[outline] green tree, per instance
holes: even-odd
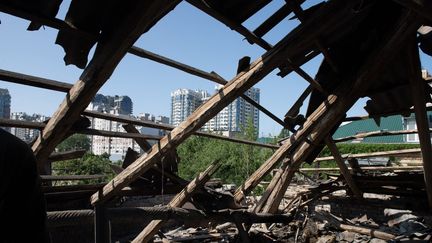
[[[77,181],[76,184],[99,183],[106,182],[113,178],[114,174],[110,168],[111,161],[109,159],[109,154],[95,155],[90,153],[86,153],[82,158],[57,162],[53,163],[53,172],[57,175],[106,175],[106,177],[101,179],[89,180]]]
[[[90,140],[88,136],[83,134],[74,134],[66,139],[61,143],[57,146],[57,150],[61,152],[66,151],[81,149],[89,150],[90,148]]]

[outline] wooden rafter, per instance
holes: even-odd
[[[410,81],[414,106],[415,115],[419,138],[423,162],[424,172],[424,176],[429,206],[432,210],[432,148],[428,116],[427,118],[426,103],[427,103],[426,94],[424,90],[424,81],[421,77],[421,66],[420,61],[419,52],[416,40],[413,38],[411,42],[409,42],[410,46],[408,55],[410,63]]]
[[[418,130],[416,129],[412,129],[410,130],[390,131],[374,131],[370,132],[360,133],[350,136],[339,138],[334,140],[336,143],[341,142],[345,142],[351,140],[360,139],[370,137],[388,136],[401,135],[410,134],[414,134],[418,133]],[[432,129],[429,129],[429,132],[432,132]]]
[[[400,46],[406,39],[409,34],[413,34],[419,26],[414,15],[406,14],[400,21],[396,32],[388,33],[386,37],[382,41],[382,48],[377,46],[375,51],[370,55],[370,59],[366,61],[353,85],[347,82],[343,83],[309,116],[303,126],[286,142],[256,171],[255,171],[235,193],[235,198],[239,203],[262,179],[266,175],[282,161],[288,154],[294,167],[303,162],[306,157],[315,149],[315,144],[319,144],[339,120],[341,120],[347,111],[357,100],[359,91],[364,90],[368,83],[376,77],[389,59],[395,55],[394,49]]]
[[[328,7],[321,11],[317,18],[311,20],[295,29],[284,38],[272,49],[250,65],[246,71],[239,74],[222,88],[218,93],[214,95],[205,103],[199,107],[183,122],[169,134],[160,140],[158,144],[154,145],[151,152],[145,157],[141,157],[127,168],[127,169],[118,175],[101,190],[93,195],[91,200],[92,204],[100,203],[109,199],[124,187],[136,179],[143,173],[153,166],[155,162],[175,148],[230,103],[258,82],[281,64],[286,57],[287,53],[297,56],[305,55],[310,52],[313,45],[314,36],[327,32],[332,33],[342,26],[339,16],[335,15],[333,7],[348,7],[344,1],[335,1],[328,5]],[[348,18],[353,17],[349,15],[343,17]],[[320,25],[320,29],[315,27]],[[316,30],[311,34],[311,30]]]
[[[352,191],[355,197],[360,198],[362,197],[362,193],[354,180],[339,151],[331,137],[326,137],[325,140],[326,144],[333,156],[339,168],[341,173],[345,179],[346,182]]]
[[[48,173],[43,162],[66,135],[72,126],[74,121],[77,120],[81,113],[90,102],[99,89],[109,78],[116,67],[127,51],[140,36],[149,29],[161,18],[173,9],[180,1],[164,1],[151,2],[150,6],[147,2],[137,2],[136,8],[123,21],[119,28],[104,42],[99,42],[97,49],[93,58],[83,72],[80,78],[74,85],[50,120],[40,136],[36,141],[32,147],[38,162],[38,168],[41,173]]]

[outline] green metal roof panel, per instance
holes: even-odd
[[[350,123],[340,126],[336,131],[333,136],[334,139],[355,135],[359,133],[369,132],[382,130],[393,131],[403,130],[403,120],[402,116],[398,115],[386,117],[381,118],[380,126],[377,125],[373,119],[369,119],[350,122]],[[404,139],[403,135],[396,135],[392,136],[370,137],[362,139],[362,142],[367,143],[403,143]]]

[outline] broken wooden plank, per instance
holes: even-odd
[[[328,148],[332,154],[336,162],[340,169],[340,171],[349,187],[352,191],[355,197],[360,198],[362,198],[362,193],[353,178],[348,169],[348,168],[344,162],[344,160],[341,155],[333,140],[329,137],[325,138],[325,142]]]
[[[48,157],[48,161],[51,162],[68,160],[82,158],[86,152],[86,150],[74,150],[70,151],[58,152],[53,153]]]
[[[266,213],[277,213],[280,204],[286,192],[289,185],[289,183],[295,174],[295,172],[298,168],[293,167],[293,164],[288,164],[283,171],[279,181],[277,182],[275,187],[272,189],[267,189],[272,191],[269,197],[266,202],[265,206],[262,208],[261,212]]]
[[[424,167],[420,166],[368,166],[360,168],[364,171],[422,171]],[[300,168],[299,171],[302,172],[339,172],[341,168]],[[352,171],[352,168],[348,168],[348,170]]]
[[[152,147],[150,143],[144,138],[140,138],[136,137],[138,138],[134,138],[135,141],[140,147],[145,152],[149,151]],[[140,133],[136,127],[131,124],[126,124],[122,126],[125,130],[127,132],[130,134],[140,134]]]
[[[80,114],[90,102],[99,89],[109,78],[116,67],[127,51],[142,34],[147,31],[160,19],[173,9],[180,1],[163,1],[153,2],[137,2],[135,8],[122,21],[117,29],[112,33],[99,41],[93,58],[84,70],[80,78],[74,85],[68,93],[66,97],[52,117],[43,131],[32,147],[38,164],[38,169],[41,174],[50,173],[44,162],[54,149],[64,138],[69,132],[74,122],[79,118]]]
[[[385,38],[382,39],[381,46],[377,46],[361,68],[353,83],[343,82],[307,119],[301,128],[294,134],[256,171],[236,190],[235,197],[236,201],[239,202],[274,168],[287,156],[290,155],[291,163],[296,164],[302,163],[316,147],[314,144],[319,144],[322,140],[330,131],[343,117],[352,105],[357,101],[359,91],[364,90],[367,86],[369,82],[379,75],[380,71],[385,65],[388,60],[395,55],[394,49],[399,47],[406,39],[409,34],[413,34],[419,26],[415,16],[406,13],[400,20],[396,30],[392,30],[387,33]]]
[[[399,135],[410,134],[414,134],[418,133],[418,130],[416,129],[412,129],[410,130],[388,131],[374,131],[370,132],[360,133],[350,136],[334,139],[333,139],[335,143],[342,142],[363,138],[372,137],[386,136]],[[429,132],[432,132],[432,129],[429,129]]]
[[[427,95],[424,89],[424,84],[421,75],[421,66],[417,41],[413,38],[410,43],[410,47],[408,55],[410,63],[410,82],[414,106],[415,116],[420,144],[424,170],[424,176],[428,200],[429,206],[432,210],[432,148],[429,124],[428,115],[427,116],[426,105],[427,101],[426,96]]]
[[[396,156],[406,156],[420,154],[422,149],[416,148],[413,149],[409,149],[397,150],[389,151],[375,152],[369,153],[349,154],[345,154],[341,155],[342,159],[355,158],[364,158],[375,157]],[[315,159],[314,162],[320,162],[325,161],[334,160],[334,156],[328,156],[324,157],[320,157]]]
[[[210,165],[206,170],[202,172],[193,180],[178,194],[168,203],[168,207],[180,207],[184,205],[196,191],[204,186],[205,184],[216,171],[220,167],[220,163],[216,161]],[[163,220],[154,220],[149,223],[139,235],[132,241],[133,243],[142,242],[148,242],[152,239],[154,235],[161,227],[165,221]]]

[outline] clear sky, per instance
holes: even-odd
[[[209,72],[214,71],[229,81],[235,75],[238,60],[244,56],[250,56],[253,61],[266,51],[256,45],[250,45],[242,36],[183,1],[154,27],[140,38],[134,45]],[[134,115],[144,112],[156,115],[170,116],[170,93],[177,88],[204,89],[212,93],[215,86],[212,82],[187,74],[180,71],[127,53],[112,75],[99,92],[106,95],[129,95],[134,103]],[[60,46],[54,44],[57,31],[48,27],[42,28],[38,31],[26,31],[29,22],[0,12],[0,69],[9,70],[70,83],[74,83],[83,71],[71,65],[65,66],[63,60],[64,52]],[[274,72],[255,86],[261,89],[261,104],[281,119],[307,85],[306,81],[294,74],[281,78]],[[38,113],[50,116],[55,111],[65,95],[64,93],[36,88],[0,81],[0,88],[8,88],[12,97],[12,112],[24,111],[31,114]],[[243,24],[252,30],[284,4],[285,0],[275,0]],[[285,19],[263,38],[273,45],[297,25],[299,21]],[[279,133],[281,126],[276,123],[264,114],[260,112],[260,136],[274,135]],[[313,77],[323,57],[319,56],[302,67]],[[349,115],[365,115],[363,108],[364,98],[350,111]],[[432,58],[422,55],[422,65],[432,72]],[[58,17],[62,19],[71,1],[63,1]],[[303,7],[312,4],[310,0]]]

